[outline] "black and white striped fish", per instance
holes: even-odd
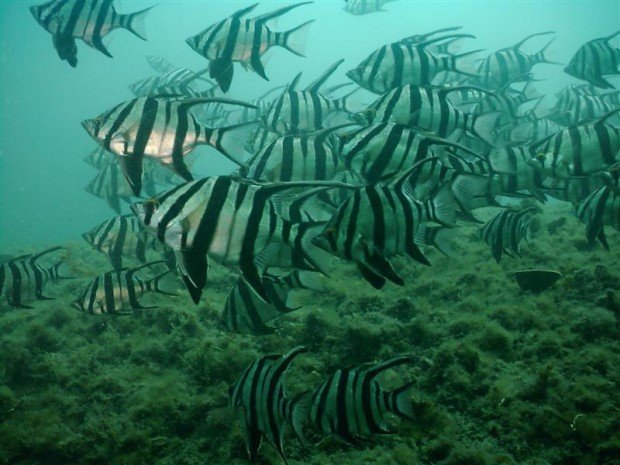
[[[484,242],[491,246],[492,255],[498,263],[500,262],[503,252],[512,257],[516,256],[520,258],[519,248],[519,244],[522,239],[529,240],[529,235],[530,225],[535,208],[528,208],[521,210],[505,209],[496,215],[484,225],[481,231],[481,235]]]
[[[361,113],[361,116],[371,123],[392,122],[411,126],[422,130],[431,132],[441,137],[448,137],[455,131],[467,131],[476,137],[489,143],[493,142],[492,133],[499,115],[493,113],[493,109],[486,115],[471,115],[458,110],[449,100],[450,95],[456,92],[467,91],[487,92],[474,87],[462,86],[443,88],[429,86],[425,87],[410,85],[395,88],[382,96]]]
[[[339,185],[331,182],[301,182],[261,184],[253,181],[227,176],[218,176],[202,179],[179,186],[150,201],[133,204],[131,208],[138,218],[160,241],[164,242],[176,252],[184,282],[193,300],[197,303],[206,284],[209,256],[224,265],[237,267],[250,286],[268,303],[270,298],[262,287],[261,274],[270,267],[292,267],[313,271],[322,270],[309,251],[314,248],[311,242],[313,237],[304,226],[287,221],[278,214],[282,207],[275,199],[275,195],[296,192],[301,188]]]
[[[511,82],[515,82],[521,80],[527,80],[534,65],[541,63],[558,64],[558,63],[548,60],[545,55],[546,50],[553,40],[548,43],[539,51],[533,54],[527,53],[519,49],[523,44],[531,38],[544,35],[553,34],[553,31],[531,34],[512,46],[496,51],[481,62],[478,71],[480,78],[486,87],[490,88],[499,89]]]
[[[82,312],[95,315],[110,314],[131,314],[134,310],[158,308],[154,306],[146,307],[141,305],[139,300],[146,292],[154,292],[166,295],[177,295],[160,289],[160,280],[170,272],[168,270],[148,280],[144,280],[135,275],[137,271],[163,263],[165,261],[155,261],[131,268],[110,271],[103,274],[91,281],[77,299],[72,303],[73,307]]]
[[[599,96],[581,95],[576,97],[563,107],[558,105],[555,106],[550,117],[563,126],[571,126],[580,124],[600,118],[618,106],[610,102]]]
[[[413,43],[406,41],[395,42],[384,46],[376,50],[354,69],[347,72],[347,76],[360,86],[374,93],[383,94],[397,87],[411,84],[418,85],[430,85],[437,74],[443,71],[450,71],[469,76],[477,77],[477,75],[459,67],[464,58],[480,51],[481,50],[449,55],[436,55],[426,48],[441,42],[459,37],[475,37],[467,34],[450,34],[444,36],[431,38],[421,42]]]
[[[609,246],[604,228],[605,224],[611,226],[620,232],[620,193],[617,188],[617,181],[616,183],[616,189],[608,185],[604,186],[593,192],[578,205],[576,211],[577,216],[582,222],[586,224],[586,237],[587,241],[591,246],[597,238],[605,248],[609,251]]]
[[[208,71],[207,69],[201,71],[195,72],[186,68],[178,68],[159,76],[143,79],[132,84],[129,87],[133,94],[138,97],[164,95],[183,95],[194,98],[194,95],[190,95],[199,92],[193,89],[192,85],[200,76]],[[215,95],[210,95],[202,97],[212,97]]]
[[[399,356],[377,364],[365,364],[338,370],[322,383],[312,395],[309,415],[310,421],[324,434],[333,434],[352,444],[359,444],[360,439],[375,434],[391,434],[385,425],[386,414],[392,413],[401,418],[415,421],[412,402],[410,398],[413,383],[407,383],[392,391],[384,391],[376,378],[388,369],[414,362],[414,357]]]
[[[122,200],[127,203],[131,203],[131,198],[133,194],[131,187],[122,172],[120,165],[117,160],[113,160],[112,162],[102,168],[99,172],[85,188],[87,192],[106,201],[109,207],[118,214],[122,213],[120,201]]]
[[[289,135],[278,138],[262,149],[242,166],[239,170],[239,175],[254,180],[275,182],[280,181],[331,180],[339,169],[339,154],[334,148],[330,138],[334,131],[343,126],[330,128],[311,134],[295,136]]]
[[[415,163],[432,157],[436,155],[435,151],[443,149],[452,150],[460,149],[467,153],[471,153],[468,149],[458,144],[431,134],[422,133],[402,124],[384,123],[378,123],[341,136],[340,153],[346,167],[358,174],[368,183],[373,183],[396,175],[412,167]]]
[[[531,146],[525,145],[520,146],[511,146],[500,149],[495,149],[489,154],[488,158],[490,170],[493,174],[491,192],[495,195],[516,196],[529,194],[534,196],[543,202],[545,198],[542,192],[547,186],[544,183],[544,174],[540,167],[533,165],[530,161],[535,155],[534,150]]]
[[[111,153],[106,151],[103,147],[98,147],[85,156],[83,160],[94,168],[101,170],[107,166],[114,161],[114,157]]]
[[[95,118],[81,122],[84,128],[103,148],[117,155],[124,173],[131,186],[134,195],[139,196],[142,188],[143,157],[153,157],[187,181],[194,179],[183,159],[197,146],[204,144],[209,145],[240,165],[236,157],[243,152],[243,146],[250,132],[257,124],[251,123],[219,128],[212,128],[200,125],[190,111],[196,105],[218,102],[243,106],[253,106],[240,101],[216,98],[179,100],[163,97],[141,97],[120,104]]]
[[[354,113],[350,103],[350,98],[354,91],[340,98],[336,98],[321,92],[321,88],[344,60],[342,59],[335,63],[303,90],[297,90],[294,84],[288,86],[284,92],[276,99],[272,103],[262,118],[264,127],[281,135],[311,133],[326,128],[332,116],[337,113],[350,114]]]
[[[597,87],[613,89],[615,87],[603,76],[620,74],[620,49],[613,46],[610,41],[620,34],[620,30],[609,36],[591,40],[580,47],[564,70],[568,74],[577,78],[584,80]]]
[[[49,267],[44,267],[38,263],[39,259],[44,256],[55,251],[62,249],[62,247],[54,247],[33,255],[33,254],[10,258],[6,261],[0,264],[0,304],[5,301],[9,306],[23,308],[31,308],[24,303],[34,300],[50,300],[42,294],[45,287],[48,282],[59,279],[65,279],[65,277],[59,275],[59,268],[63,261],[59,261]]]
[[[198,34],[186,40],[187,44],[195,51],[210,61],[210,77],[216,80],[225,93],[229,90],[233,76],[233,62],[239,62],[255,72],[264,79],[268,80],[261,57],[267,50],[274,46],[280,46],[299,56],[303,56],[308,27],[314,20],[308,21],[293,29],[285,32],[274,32],[268,27],[267,23],[298,7],[313,2],[304,2],[280,8],[272,12],[250,19],[243,18],[248,14],[259,4],[257,3],[237,11],[226,19],[214,24]]]
[[[284,355],[269,355],[261,358],[251,364],[246,368],[241,376],[229,390],[231,406],[242,409],[244,417],[246,447],[250,462],[254,463],[263,438],[276,450],[284,462],[287,463],[283,447],[284,439],[287,427],[292,427],[298,438],[302,439],[301,424],[303,417],[302,409],[298,408],[300,396],[290,399],[286,396],[283,385],[283,380],[287,370],[296,356],[308,350],[302,347],[297,347]]]
[[[113,0],[53,0],[42,5],[30,7],[30,10],[38,23],[52,35],[54,45],[60,58],[67,61],[74,68],[77,64],[77,47],[74,39],[81,39],[87,44],[109,57],[113,57],[104,46],[102,38],[115,28],[124,28],[146,41],[144,23],[144,18],[152,7],[130,14],[118,14],[113,5]]]
[[[376,12],[381,12],[386,11],[382,8],[385,4],[395,0],[345,0],[346,4],[343,8],[348,13],[355,15],[363,15]]]
[[[146,233],[136,217],[131,215],[116,216],[99,224],[90,231],[81,235],[83,239],[95,250],[107,256],[108,259],[116,271],[123,269],[123,258],[137,260],[141,263],[147,263],[147,253],[151,250],[161,253],[167,252],[165,246]]]
[[[255,334],[269,334],[275,331],[265,324],[301,307],[290,307],[287,302],[289,291],[296,289],[310,289],[319,291],[323,289],[316,273],[296,270],[283,277],[265,273],[263,277],[263,286],[270,297],[271,303],[264,302],[246,282],[243,278],[239,279],[231,291],[225,304],[221,319],[224,328],[231,332]]]
[[[532,159],[532,163],[542,168],[546,176],[557,179],[561,179],[594,174],[601,171],[620,160],[620,129],[606,121],[620,112],[620,106],[595,121],[566,128],[532,146],[537,158]]]
[[[389,257],[404,254],[423,264],[430,265],[418,245],[418,233],[424,231],[421,225],[429,220],[445,226],[453,226],[457,206],[449,187],[442,188],[433,198],[425,202],[413,198],[414,187],[408,182],[412,174],[431,159],[415,164],[396,179],[388,184],[374,184],[358,189],[346,199],[321,232],[313,241],[315,245],[339,257],[355,262],[363,277],[375,288],[382,288],[387,279],[401,286],[404,282],[389,261]]]

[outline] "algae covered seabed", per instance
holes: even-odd
[[[452,258],[428,251],[433,266],[425,267],[404,259],[395,262],[408,283],[401,289],[389,284],[378,292],[362,280],[353,266],[336,264],[323,293],[306,292],[298,296],[305,307],[275,322],[276,334],[258,337],[225,333],[217,322],[235,275],[215,266],[201,304],[195,307],[183,290],[177,297],[147,296],[143,301],[160,307],[121,317],[81,315],[69,305],[90,279],[109,268],[105,258],[81,244],[67,244],[67,271],[80,278],[47,285],[46,293],[56,300],[35,302],[32,309],[1,308],[0,318],[0,464],[246,464],[242,425],[236,413],[228,408],[228,388],[250,362],[267,353],[283,353],[300,344],[311,350],[296,359],[284,383],[291,395],[313,388],[337,368],[409,353],[419,356],[422,362],[382,377],[384,387],[397,386],[404,380],[413,380],[417,422],[395,422],[395,435],[372,438],[357,448],[329,438],[305,451],[289,433],[285,445],[290,464],[525,464],[529,465],[562,464],[598,465],[616,463],[620,455],[619,372],[620,246],[616,230],[607,231],[612,251],[586,246],[583,229],[567,206],[546,207],[530,245],[522,244],[522,259],[504,257],[498,266],[477,234],[477,227],[458,227]],[[521,292],[509,272],[533,267],[555,269],[564,275],[550,290],[538,295]],[[273,449],[264,444],[259,454],[258,464],[282,463]]]

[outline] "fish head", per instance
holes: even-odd
[[[190,47],[191,48],[196,51],[197,50],[198,40],[198,36],[194,36],[187,38],[185,41]]]
[[[45,5],[34,5],[29,7],[29,9],[36,21],[40,23],[43,12],[43,9]]]
[[[358,66],[358,67],[348,71],[345,73],[347,77],[359,85],[362,80],[363,76],[363,72],[364,70],[362,66]]]
[[[528,165],[536,169],[537,170],[544,171],[546,159],[547,159],[547,155],[546,153],[541,151],[537,153],[534,157],[530,158],[527,162]]]
[[[151,227],[151,220],[153,216],[156,212],[159,206],[159,202],[156,198],[152,198],[146,201],[135,203],[130,206],[130,208],[141,224],[147,227]],[[152,225],[152,227],[156,227],[156,225]]]
[[[82,234],[82,237],[89,245],[94,246],[94,233],[90,232],[88,232]]]
[[[99,133],[102,126],[100,118],[96,118],[84,120],[81,123],[82,126],[91,137],[96,140],[102,140],[103,138]]]

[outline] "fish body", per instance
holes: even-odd
[[[539,164],[547,176],[557,179],[561,179],[594,174],[603,170],[620,159],[620,129],[606,122],[608,118],[619,112],[619,107],[595,121],[568,127],[537,143],[533,147],[537,156],[531,163]]]
[[[143,269],[164,262],[158,261],[143,264],[137,267],[111,271],[104,273],[89,283],[77,299],[73,302],[72,306],[82,312],[95,315],[110,314],[129,314],[138,309],[148,309],[157,307],[143,307],[138,300],[147,292],[155,292],[167,295],[174,295],[159,289],[159,280],[169,272],[167,271],[149,280],[143,280],[134,274]]]
[[[74,68],[77,64],[77,48],[75,44],[75,39],[80,39],[107,56],[112,57],[104,45],[101,39],[114,29],[119,28],[124,28],[146,41],[143,21],[150,8],[145,9],[131,14],[118,14],[115,9],[112,0],[53,0],[42,5],[29,7],[31,12],[39,24],[53,36],[53,43],[58,52],[60,58],[67,61]]]
[[[613,46],[610,41],[618,35],[620,30],[612,35],[592,40],[581,46],[564,69],[565,72],[572,76],[586,81],[596,87],[607,89],[612,89],[615,87],[605,79],[604,76],[620,74],[620,49]]]
[[[522,210],[505,209],[492,218],[481,230],[481,234],[483,239],[491,248],[493,256],[498,263],[501,259],[503,252],[512,257],[515,256],[520,257],[519,246],[520,242],[524,237],[527,241],[531,219],[531,214],[536,210],[533,208],[527,208]]]
[[[302,418],[297,407],[297,399],[290,399],[286,396],[283,385],[284,376],[296,356],[306,351],[304,347],[296,347],[283,356],[273,355],[265,356],[249,365],[241,376],[229,390],[231,406],[242,409],[244,417],[246,447],[250,462],[254,463],[263,438],[274,447],[284,462],[287,463],[283,447],[285,432],[288,427],[292,427],[300,437],[300,423]]]
[[[598,239],[605,248],[609,251],[609,245],[605,233],[604,226],[608,225],[620,231],[620,194],[617,189],[607,185],[593,192],[580,203],[577,206],[576,212],[577,216],[582,222],[586,224],[586,238],[589,244],[593,244]]]
[[[54,247],[33,255],[27,255],[12,258],[0,264],[0,303],[4,301],[10,306],[14,307],[29,308],[24,303],[34,300],[49,300],[42,294],[47,283],[53,280],[62,278],[59,274],[60,261],[49,267],[44,267],[37,262],[42,257],[47,254],[61,249],[61,247]]]
[[[392,391],[384,391],[376,378],[386,370],[412,362],[413,358],[401,356],[376,364],[367,364],[349,368],[339,369],[320,385],[312,395],[309,416],[311,422],[324,434],[333,434],[350,443],[358,444],[360,439],[375,434],[390,434],[384,423],[385,416],[390,413],[411,421],[415,421],[410,395],[412,384],[408,383]]]
[[[274,46],[281,46],[297,55],[302,56],[308,27],[312,21],[307,22],[289,31],[283,32],[274,32],[267,26],[268,22],[298,7],[313,2],[303,2],[297,4],[284,7],[267,14],[250,19],[244,17],[258,5],[254,4],[244,9],[239,10],[226,19],[214,24],[198,34],[186,40],[187,44],[197,53],[211,61],[210,68],[210,77],[216,80],[225,93],[229,90],[233,75],[233,62],[242,63],[268,81],[261,58],[267,50]]]
[[[395,255],[406,254],[420,263],[429,264],[416,242],[416,236],[423,231],[422,224],[428,221],[433,221],[450,227],[453,223],[456,205],[449,188],[441,189],[433,199],[423,202],[412,197],[413,188],[407,180],[425,161],[416,164],[394,181],[388,184],[372,184],[356,190],[345,200],[321,232],[313,241],[315,245],[343,259],[355,262],[363,277],[375,287],[380,289],[388,280],[402,286],[404,282],[387,260]]]
[[[315,187],[311,182],[262,184],[228,176],[218,176],[198,180],[176,187],[153,200],[132,205],[132,209],[143,225],[176,252],[183,278],[192,298],[197,303],[206,284],[209,256],[224,265],[238,268],[246,280],[267,303],[269,298],[262,287],[261,273],[270,266],[293,267],[315,271],[317,266],[308,257],[306,247],[313,247],[310,243],[311,236],[305,237],[306,228],[288,222],[279,215],[279,208],[273,196],[298,191],[300,187]],[[283,256],[288,260],[283,263]]]
[[[354,15],[363,15],[372,13],[377,12],[386,11],[382,8],[385,4],[395,0],[345,0],[346,3],[343,9],[347,12]]]
[[[155,159],[187,181],[194,179],[183,159],[199,145],[210,145],[239,164],[235,157],[237,153],[242,154],[245,135],[256,125],[246,124],[221,128],[211,128],[200,124],[189,110],[196,105],[216,102],[249,105],[242,102],[224,99],[176,99],[165,97],[140,97],[120,104],[95,118],[83,121],[82,125],[92,138],[108,151],[119,156],[119,162],[134,194],[139,197],[142,187],[143,157],[150,157]]]
[[[526,41],[531,38],[537,36],[552,34],[552,31],[533,34],[528,36],[513,46],[497,51],[487,57],[480,65],[478,71],[486,87],[499,89],[508,83],[527,80],[534,65],[541,63],[554,63],[546,58],[545,51],[552,42],[547,43],[541,50],[533,54],[530,54],[520,50],[520,46]]]
[[[437,74],[443,71],[450,71],[470,76],[478,76],[459,67],[461,59],[479,51],[448,55],[436,55],[429,51],[426,47],[437,42],[451,39],[455,37],[474,37],[466,34],[452,34],[447,36],[437,37],[420,43],[402,42],[397,42],[386,45],[376,50],[364,60],[354,69],[347,72],[347,76],[360,86],[374,93],[383,94],[397,87],[411,84],[421,86],[430,85]]]

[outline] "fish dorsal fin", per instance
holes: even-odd
[[[252,19],[258,23],[265,23],[279,17],[288,12],[292,10],[301,6],[313,3],[312,0],[308,2],[304,2],[291,5],[280,8],[269,13],[267,13],[256,17]],[[257,5],[255,4],[252,8]]]
[[[427,39],[423,41],[412,44],[418,49],[422,49],[427,46],[447,39],[458,38],[475,38],[475,36],[471,34],[451,34],[449,35]]]
[[[63,249],[64,248],[60,246],[57,246],[50,248],[31,256],[31,260],[34,261],[38,260],[41,257],[47,254],[58,250]]]
[[[257,100],[264,100],[270,95],[275,92],[286,88],[286,86],[282,85],[280,86],[274,87],[269,90],[257,98]],[[298,75],[300,77],[301,75],[301,71]]]
[[[306,87],[305,91],[314,93],[318,92],[320,88],[344,61],[344,59],[340,59],[335,63],[328,68],[327,70],[308,86]]]
[[[527,36],[523,39],[512,46],[507,48],[507,49],[518,50],[522,44],[523,45],[528,39],[539,36],[551,34],[555,33],[555,31],[544,31],[546,32],[535,33]]]
[[[297,86],[298,85],[304,71],[300,71],[286,87],[285,92],[288,91],[295,91]]]
[[[159,264],[164,264],[167,262],[164,260],[159,260],[155,261],[142,264],[138,266],[131,268],[123,268],[127,273],[127,275],[132,275],[137,272],[145,268],[153,266]]]
[[[231,15],[231,17],[240,18],[246,15],[256,8],[258,6],[258,2],[253,4],[245,8],[238,10]]]
[[[418,34],[410,36],[404,38],[399,42],[405,42],[415,44],[426,40],[435,34],[452,31],[458,30],[462,28],[462,26],[452,26],[450,27],[442,28],[423,34]]]
[[[431,162],[439,161],[439,157],[429,157],[415,163],[408,169],[401,174],[401,175],[391,182],[388,182],[387,184],[396,188],[404,190],[406,184],[413,173],[419,169],[425,164]]]
[[[366,374],[372,378],[376,377],[378,375],[382,372],[400,365],[406,364],[414,362],[417,358],[410,356],[398,356],[383,362],[373,365],[368,369],[364,370]]]
[[[218,103],[236,105],[254,109],[258,107],[252,103],[244,102],[239,100],[231,99],[220,97],[207,97],[205,98],[198,98],[185,100],[179,103],[181,107],[189,108],[197,105],[214,103]]]
[[[601,117],[597,122],[597,124],[604,124],[605,121],[612,116],[619,112],[620,112],[620,107],[613,109],[608,112]]]

